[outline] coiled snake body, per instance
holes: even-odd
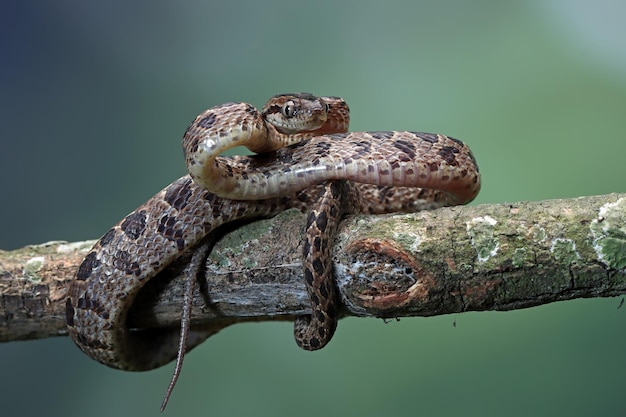
[[[274,96],[260,112],[246,103],[230,103],[212,108],[199,115],[184,134],[183,145],[190,174],[175,181],[127,216],[103,236],[83,260],[69,289],[66,307],[68,330],[75,343],[91,357],[111,367],[128,370],[147,370],[170,362],[177,354],[179,329],[129,329],[126,319],[131,304],[142,286],[181,254],[193,247],[222,224],[240,219],[269,217],[289,208],[309,210],[304,247],[304,279],[311,301],[311,315],[300,318],[295,323],[295,340],[304,350],[320,349],[331,339],[337,323],[339,302],[333,281],[330,254],[333,235],[342,216],[349,212],[380,213],[399,211],[409,212],[448,205],[464,204],[472,200],[480,190],[480,177],[476,163],[468,147],[460,141],[443,135],[399,131],[338,133],[347,131],[348,109],[343,100],[333,97],[317,98],[307,94]],[[228,158],[216,156],[228,148],[243,145],[263,154]],[[200,343],[209,335],[193,328],[189,335],[189,349]]]

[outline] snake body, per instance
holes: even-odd
[[[311,314],[297,319],[294,332],[297,344],[307,350],[320,349],[331,339],[337,324],[340,303],[333,283],[330,253],[334,233],[344,213],[359,212],[367,213],[408,212],[449,205],[464,204],[472,200],[480,190],[480,175],[473,154],[463,142],[443,135],[403,131],[347,133],[347,104],[335,97],[318,98],[305,94],[274,96],[260,112],[247,103],[230,103],[214,107],[200,114],[188,128],[183,139],[185,157],[190,174],[175,181],[127,216],[104,235],[86,256],[69,288],[66,304],[66,318],[70,335],[79,347],[92,358],[112,367],[127,370],[148,370],[170,362],[177,354],[179,329],[129,329],[125,319],[136,295],[145,283],[186,251],[194,247],[223,224],[241,219],[270,217],[290,207],[309,212],[303,248],[304,279],[311,302]],[[264,154],[226,158],[216,155],[229,148],[242,145]],[[189,349],[202,342],[211,333],[191,328],[188,342]],[[310,128],[289,124],[300,116],[312,122]]]

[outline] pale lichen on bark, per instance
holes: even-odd
[[[334,248],[335,273],[344,308],[343,315],[384,317],[427,316],[469,311],[508,310],[581,297],[609,297],[626,293],[626,193],[561,200],[455,207],[404,215],[353,216],[344,220]],[[302,281],[301,258],[304,216],[293,210],[273,218],[226,229],[209,256],[204,281],[194,300],[192,323],[224,327],[233,323],[252,320],[292,320],[296,315],[308,313],[309,303]],[[67,285],[83,256],[94,241],[73,243],[53,242],[9,252],[0,251],[0,341],[20,340],[66,334],[64,314]],[[140,327],[178,326],[182,302],[182,276],[187,254],[147,285],[138,298],[129,316],[129,325]]]

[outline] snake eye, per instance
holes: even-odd
[[[298,112],[297,107],[293,101],[289,101],[287,102],[286,102],[282,109],[282,111],[283,115],[287,118],[291,118],[295,116]]]

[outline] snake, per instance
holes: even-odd
[[[469,203],[480,191],[480,173],[475,159],[468,146],[458,139],[439,134],[403,131],[348,132],[349,106],[339,97],[319,97],[306,93],[278,94],[271,98],[260,111],[250,104],[237,102],[218,105],[199,114],[186,130],[182,140],[188,174],[176,180],[129,214],[102,236],[84,258],[69,285],[66,303],[66,318],[68,333],[78,347],[90,357],[110,367],[132,371],[142,371],[162,366],[177,357],[180,328],[151,329],[133,328],[127,324],[128,313],[141,288],[184,253],[196,247],[224,224],[245,219],[268,218],[293,207],[307,214],[303,246],[303,275],[311,310],[295,319],[294,334],[297,344],[305,350],[321,349],[331,340],[341,314],[341,301],[333,279],[332,244],[341,218],[350,213],[380,214],[394,212],[408,212]],[[202,343],[212,332],[191,327],[188,335],[187,350]],[[242,156],[222,156],[223,151],[243,145],[257,154]]]

